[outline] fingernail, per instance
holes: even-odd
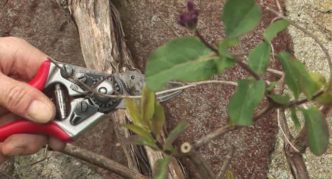
[[[41,123],[45,123],[51,120],[53,116],[53,111],[50,105],[46,104],[43,102],[36,100],[30,104],[30,105],[27,112],[27,116],[30,120]]]

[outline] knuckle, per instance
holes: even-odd
[[[24,44],[25,40],[17,37],[9,36],[7,37],[3,37],[2,40],[5,41],[13,43],[22,43],[23,42]]]
[[[28,153],[32,154],[38,152],[42,147],[42,146],[34,144],[35,145],[30,144],[32,145],[28,145],[27,148]]]
[[[27,98],[27,97],[29,94],[29,90],[27,90],[22,87],[18,85],[14,85],[13,87],[9,88],[6,96],[4,101],[6,104],[7,108],[12,109],[17,109],[15,110],[24,109],[28,106],[29,102]]]

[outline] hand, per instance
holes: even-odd
[[[26,82],[32,79],[37,72],[41,64],[48,56],[25,41],[21,39],[13,37],[0,37],[0,123],[2,124],[5,122],[22,117],[29,120],[40,123],[46,123],[53,119],[55,115],[55,108],[52,102],[40,91],[28,85]],[[55,150],[60,150],[64,148],[65,144],[54,138],[41,135],[25,134],[16,134],[9,137],[0,144],[0,164],[4,161],[7,156],[20,155],[25,155],[35,153],[42,148],[45,144],[49,144],[50,147]]]

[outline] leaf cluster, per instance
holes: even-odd
[[[137,135],[131,138],[130,142],[139,145],[144,145],[149,147],[155,150],[161,151],[168,155],[164,158],[157,161],[155,171],[155,178],[165,178],[167,173],[167,168],[172,158],[171,155],[175,155],[176,150],[173,144],[177,137],[181,134],[187,129],[188,125],[186,122],[182,121],[168,134],[165,140],[164,140],[162,131],[165,126],[165,119],[166,119],[164,110],[160,103],[158,102],[154,93],[146,87],[144,87],[142,97],[139,101],[134,99],[125,99],[127,110],[131,118],[132,122],[131,124],[127,124],[123,127],[125,127]]]
[[[234,125],[247,126],[254,124],[254,115],[259,105],[265,100],[277,108],[282,108],[291,112],[291,117],[295,125],[300,127],[301,123],[298,117],[298,112],[304,116],[304,126],[306,133],[306,139],[312,153],[316,155],[322,155],[327,149],[329,136],[328,127],[326,120],[319,110],[320,105],[332,104],[332,94],[326,88],[327,84],[325,79],[320,74],[311,72],[306,69],[305,65],[289,52],[283,51],[276,55],[273,52],[273,47],[272,43],[279,33],[287,29],[289,22],[283,19],[277,20],[266,27],[262,35],[263,39],[250,51],[246,60],[242,61],[236,54],[232,54],[232,48],[239,46],[242,37],[255,29],[261,21],[262,11],[255,0],[228,0],[225,5],[220,18],[225,28],[225,38],[219,41],[217,49],[210,45],[201,36],[193,37],[183,37],[171,40],[155,50],[149,57],[145,71],[147,87],[144,91],[142,100],[140,105],[131,100],[126,100],[130,113],[133,118],[133,124],[125,126],[144,139],[142,143],[152,148],[166,152],[175,151],[172,144],[178,135],[184,131],[187,125],[180,123],[169,135],[165,141],[159,141],[160,133],[165,122],[164,110],[156,100],[153,92],[160,90],[170,81],[175,80],[189,82],[207,80],[214,75],[218,75],[238,64],[249,72],[250,76],[237,81],[238,85],[227,107],[229,122]],[[290,94],[275,90],[279,81],[263,81],[272,58],[276,58],[282,67],[285,79],[285,87],[290,90]],[[163,166],[170,160],[166,157],[164,161],[160,161],[158,165]],[[301,98],[303,103],[298,102]],[[302,106],[304,102],[308,104]]]
[[[263,32],[263,40],[256,45],[249,53],[248,58],[244,63],[252,73],[254,78],[250,77],[238,81],[238,86],[228,105],[227,110],[231,124],[246,126],[254,124],[253,117],[258,106],[266,98],[275,105],[292,111],[292,118],[299,127],[299,123],[294,114],[302,112],[307,119],[315,116],[315,119],[305,120],[305,126],[309,129],[306,131],[316,131],[319,127],[321,131],[325,131],[319,123],[326,120],[323,118],[317,118],[322,115],[308,115],[307,113],[314,113],[318,110],[305,110],[300,105],[292,105],[294,101],[304,97],[309,101],[313,101],[311,108],[317,108],[317,105],[324,104],[328,104],[332,102],[331,94],[326,92],[318,98],[316,94],[326,86],[325,81],[321,75],[309,72],[303,64],[292,55],[285,51],[278,53],[276,57],[282,66],[285,76],[286,87],[293,93],[291,95],[285,94],[278,94],[270,85],[278,82],[266,83],[263,79],[272,57],[272,42],[275,37],[289,26],[288,20],[280,19],[270,24]],[[254,30],[258,25],[262,16],[262,10],[257,4],[255,0],[228,0],[226,3],[222,12],[221,19],[224,25],[226,37],[219,42],[218,53],[207,46],[203,39],[196,37],[185,37],[172,40],[166,43],[153,52],[148,61],[146,71],[146,80],[148,87],[155,91],[162,89],[165,84],[172,80],[186,81],[187,82],[205,80],[216,74],[221,74],[226,70],[232,67],[240,61],[236,56],[231,53],[231,49],[239,45],[242,37]],[[327,131],[321,134],[326,137],[315,138],[313,132],[308,132],[308,141],[316,140],[309,143],[310,148],[317,156],[323,153],[312,149],[319,145],[322,149],[321,151],[326,151],[326,140],[329,135]],[[313,123],[308,124],[312,120],[317,121]]]

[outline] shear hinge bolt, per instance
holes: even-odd
[[[103,94],[107,94],[107,89],[104,87],[102,87],[98,89],[98,92]]]
[[[80,103],[80,109],[79,107],[80,111],[81,112],[86,112],[88,110],[88,106],[87,102],[83,101]]]
[[[64,65],[62,70],[61,71],[62,76],[65,78],[66,78],[70,77],[73,73],[74,72],[73,68],[68,65]]]

